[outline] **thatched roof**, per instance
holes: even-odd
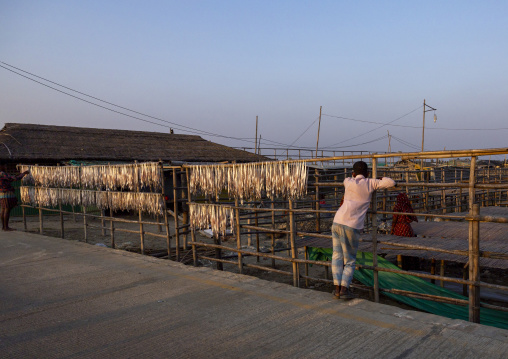
[[[4,127],[0,132],[0,161],[35,163],[34,161],[47,162],[54,162],[72,160],[117,161],[150,161],[215,162],[229,161],[246,162],[266,161],[265,157],[211,142],[197,136],[189,135],[134,131],[57,126],[28,124],[6,123]]]

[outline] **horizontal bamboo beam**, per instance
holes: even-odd
[[[91,218],[103,219],[104,220],[109,221],[113,220],[114,222],[129,223],[141,224],[156,225],[163,225],[164,223],[144,221],[122,219],[114,217],[103,217],[91,214],[86,213],[80,213],[65,211],[63,210],[61,211],[57,209],[53,209],[42,207],[35,207],[23,204],[19,206],[21,207],[39,209],[44,210],[42,211],[61,213],[69,215],[85,216]]]
[[[437,302],[452,304],[466,306],[469,304],[468,300],[459,299],[427,294],[421,293],[402,290],[396,289],[386,289],[380,288],[382,292],[405,296],[418,299],[424,299],[431,300]]]

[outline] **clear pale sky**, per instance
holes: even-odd
[[[417,148],[421,148],[423,100],[436,109],[437,123],[433,122],[433,111],[426,113],[425,150],[508,147],[508,1],[116,1],[46,1],[0,0],[0,64],[27,76],[34,77],[9,67],[5,63],[92,96],[175,124],[155,125],[95,107],[0,68],[0,123],[13,122],[166,132],[173,126],[175,133],[190,133],[181,125],[246,141],[203,135],[206,139],[227,145],[254,147],[255,119],[259,115],[259,131],[264,147],[274,147],[274,142],[315,149],[320,105],[323,113],[321,123],[320,148],[332,146],[336,149],[386,151],[388,146],[387,132]],[[38,79],[46,84],[101,105],[153,122],[159,121],[119,109]],[[392,138],[392,151],[412,151],[411,147]],[[388,123],[406,115],[388,126],[343,119]],[[498,129],[486,131],[460,129]]]

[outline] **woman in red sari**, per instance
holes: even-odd
[[[416,236],[410,224],[412,222],[418,222],[417,216],[405,215],[393,215],[391,234],[394,235],[408,237],[414,237]],[[394,207],[393,212],[414,213],[407,194],[402,192],[397,197],[397,202]]]

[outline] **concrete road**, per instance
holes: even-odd
[[[330,294],[264,281],[256,278],[201,268],[187,267],[173,262],[76,242],[21,232],[1,232],[0,238],[0,358],[344,358],[506,358],[508,351],[508,331],[359,300],[344,302],[334,300]]]

